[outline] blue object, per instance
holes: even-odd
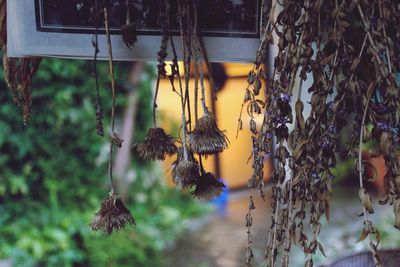
[[[215,199],[210,200],[210,203],[216,207],[216,211],[218,215],[223,216],[225,216],[227,213],[227,208],[229,200],[229,190],[226,181],[221,178],[220,179],[217,179],[225,185],[225,186],[223,189],[223,190],[219,196],[214,198]]]

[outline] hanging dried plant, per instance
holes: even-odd
[[[137,41],[137,37],[136,24],[131,22],[131,14],[130,10],[131,10],[130,0],[126,0],[125,2],[126,14],[126,22],[125,24],[121,26],[121,30],[122,36],[123,41],[128,48],[131,48],[136,42]]]
[[[39,67],[42,58],[34,58],[30,57],[22,58],[9,58],[7,55],[7,12],[6,1],[2,0],[0,3],[0,46],[3,51],[3,67],[5,80],[13,95],[14,102],[22,108],[23,121],[24,125],[27,125],[31,115],[32,93],[32,80]]]
[[[150,128],[147,133],[144,142],[135,145],[134,148],[139,156],[141,158],[147,160],[164,160],[167,155],[171,156],[176,153],[177,149],[174,143],[174,139],[166,134],[162,128]]]
[[[350,123],[352,130],[350,143],[347,148],[349,155],[357,158],[360,185],[359,196],[363,205],[363,231],[360,240],[368,238],[375,265],[379,267],[379,232],[367,215],[373,211],[372,198],[364,187],[364,181],[369,179],[365,172],[361,155],[363,141],[373,140],[380,145],[376,150],[384,156],[388,172],[385,177],[386,198],[382,203],[395,204],[400,197],[397,180],[399,165],[398,150],[400,146],[398,137],[400,112],[399,86],[394,77],[400,66],[396,63],[399,58],[399,35],[393,26],[400,22],[399,7],[391,1],[380,0],[376,1],[301,1],[289,0],[284,2],[272,1],[269,5],[270,14],[263,13],[264,23],[261,31],[262,35],[253,70],[249,74],[242,110],[246,107],[251,118],[250,123],[253,147],[252,160],[253,174],[249,180],[251,191],[258,187],[263,197],[263,157],[270,155],[277,159],[274,174],[271,204],[272,220],[266,252],[266,265],[275,266],[279,261],[284,266],[290,266],[290,254],[292,242],[298,244],[306,254],[305,266],[313,266],[313,255],[319,250],[324,255],[323,246],[318,237],[321,230],[320,220],[324,216],[329,219],[329,203],[332,190],[332,169],[336,164],[336,152],[340,149],[339,136],[341,130]],[[263,105],[257,98],[261,91],[260,84],[264,71],[262,65],[265,61],[268,48],[274,32],[278,35],[275,42],[278,50],[264,91],[268,101]],[[246,261],[250,266],[253,259],[251,245],[251,211],[250,207],[246,219],[248,242]],[[310,105],[311,112],[308,118],[303,117],[304,106],[309,104],[302,101],[300,93],[307,89],[312,95]],[[253,114],[261,113],[263,107],[265,116],[261,125],[256,125]],[[271,150],[271,139],[276,136],[276,150]],[[313,77],[313,84],[306,89],[304,82]],[[296,101],[294,115],[291,109],[291,100]],[[290,132],[288,125],[294,121],[295,128]],[[396,205],[394,209],[396,219],[399,212]],[[367,125],[373,125],[373,130],[369,133]],[[238,130],[244,124],[240,118]],[[293,93],[297,90],[297,98]],[[274,16],[279,8],[279,14]]]
[[[153,104],[153,128],[150,128],[147,133],[145,139],[142,143],[134,145],[134,147],[139,157],[145,160],[164,160],[167,155],[171,156],[176,153],[177,149],[173,138],[165,133],[164,129],[157,127],[156,117],[157,99],[160,82],[161,77],[166,77],[165,65],[165,61],[167,54],[167,46],[169,38],[168,32],[169,26],[169,5],[167,1],[160,1],[160,20],[162,32],[162,39],[160,49],[158,53],[158,75]]]
[[[195,18],[194,33],[191,37],[194,54],[196,69],[196,77],[198,77],[200,81],[201,95],[201,101],[203,112],[203,116],[198,119],[197,116],[197,96],[195,101],[196,103],[195,111],[196,119],[196,124],[194,130],[188,134],[188,140],[189,148],[194,152],[200,155],[210,155],[222,152],[222,151],[228,147],[228,143],[229,141],[223,131],[218,128],[217,122],[213,114],[207,109],[206,100],[204,78],[202,66],[200,59],[202,54],[199,38],[196,34],[197,32],[197,11],[194,12]],[[194,3],[192,8],[196,9]]]
[[[95,33],[92,42],[92,47],[93,45],[95,52],[94,50],[93,69],[95,82],[96,100],[95,104],[96,120],[96,133],[100,136],[104,136],[104,132],[103,121],[104,117],[100,96],[99,82],[98,75],[97,62],[99,50],[98,45],[98,30],[100,22],[99,14],[100,14],[97,0],[95,0],[94,3],[94,7],[92,13],[92,19],[93,23],[95,26]]]
[[[187,160],[183,160],[178,162],[174,165],[172,169],[172,173],[173,181],[179,189],[182,189],[190,187],[198,183],[199,177],[199,169],[197,163]]]
[[[225,185],[215,177],[212,173],[208,172],[207,172],[205,173],[204,173],[200,176],[193,192],[191,193],[195,198],[208,200],[212,199],[220,195]]]
[[[222,152],[228,145],[228,140],[224,133],[220,130],[218,128],[215,118],[212,113],[207,110],[203,115],[197,122],[195,128],[192,132],[188,134],[188,143],[191,150],[196,153],[202,155],[210,155]]]
[[[200,171],[198,162],[195,158],[193,154],[183,147],[179,147],[177,151],[177,158],[172,164],[172,170],[171,174],[172,174],[173,181],[179,189],[189,188],[193,186],[198,183],[200,175]]]
[[[95,231],[99,230],[110,236],[113,231],[118,231],[128,225],[134,225],[135,222],[130,212],[126,207],[120,198],[117,197],[114,184],[113,173],[113,152],[114,146],[121,147],[123,140],[115,132],[115,105],[116,91],[112,50],[107,7],[103,9],[106,32],[109,57],[109,72],[111,81],[112,99],[111,124],[111,131],[110,136],[111,140],[110,145],[108,170],[109,174],[110,191],[109,196],[104,199],[99,210],[95,215],[90,224],[90,228]]]
[[[135,225],[135,221],[130,212],[126,207],[121,199],[117,197],[112,190],[107,197],[102,201],[100,209],[95,215],[90,224],[90,228],[94,231],[100,231],[107,235],[111,235],[114,231],[118,231],[122,229],[128,225]]]

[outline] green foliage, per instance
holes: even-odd
[[[174,190],[163,187],[160,183],[161,174],[154,165],[149,164],[145,165],[134,158],[132,165],[136,167],[130,172],[132,182],[126,203],[130,208],[139,226],[116,234],[110,238],[89,231],[87,226],[93,213],[99,208],[101,200],[107,193],[107,179],[108,139],[96,135],[94,102],[95,94],[90,62],[49,59],[44,60],[34,82],[32,118],[28,127],[23,127],[20,109],[12,102],[12,97],[1,77],[0,90],[0,259],[12,258],[15,266],[158,266],[162,264],[161,251],[171,243],[182,230],[186,219],[199,215],[202,209],[188,197]],[[139,87],[139,104],[136,120],[135,138],[139,140],[143,138],[151,122],[151,89],[155,71],[152,66],[146,66]],[[107,134],[111,102],[107,66],[104,61],[98,65],[103,108],[105,112],[105,131]],[[118,83],[117,113],[121,114],[126,101],[128,90],[122,83]],[[124,81],[127,68],[124,63],[117,63],[116,68],[116,77],[118,81]]]

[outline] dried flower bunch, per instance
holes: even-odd
[[[95,231],[101,231],[107,235],[111,235],[113,231],[118,231],[122,229],[127,225],[135,225],[135,222],[130,212],[126,207],[120,198],[116,196],[115,192],[111,191],[109,195],[103,201],[100,209],[95,215],[90,224],[90,228]]]
[[[164,160],[166,155],[170,155],[171,156],[175,154],[177,149],[172,137],[167,135],[162,128],[150,128],[147,133],[145,139],[143,143],[137,144],[134,147],[138,154],[142,159],[149,160]]]
[[[362,0],[358,1],[342,0],[332,1],[289,0],[282,2],[265,0],[267,8],[263,7],[264,22],[261,41],[253,69],[249,74],[243,105],[250,115],[261,113],[265,115],[261,125],[256,125],[254,119],[249,120],[253,143],[253,174],[249,181],[249,187],[260,191],[263,197],[263,159],[272,155],[276,161],[273,178],[272,201],[272,222],[268,238],[265,258],[267,266],[275,266],[279,262],[284,266],[290,266],[289,260],[292,244],[300,245],[306,257],[304,266],[313,266],[313,256],[318,250],[325,254],[318,236],[321,230],[321,219],[324,215],[329,221],[329,206],[334,176],[331,169],[336,165],[336,152],[343,150],[355,158],[360,186],[358,194],[362,204],[363,225],[359,241],[368,238],[375,265],[380,266],[378,246],[380,239],[379,232],[368,215],[373,212],[373,201],[364,185],[370,178],[365,170],[367,165],[362,158],[362,144],[374,141],[377,145],[374,156],[383,155],[387,169],[385,177],[385,198],[379,203],[392,205],[397,228],[400,216],[399,203],[400,194],[399,171],[400,89],[395,77],[400,69],[400,35],[396,25],[400,24],[400,6],[394,1],[381,0],[371,1]],[[265,105],[256,99],[261,90],[260,82],[266,74],[262,66],[266,59],[268,46],[272,43],[277,46],[277,52],[264,93],[268,97]],[[248,239],[246,262],[250,267],[254,256],[251,246],[251,212],[254,207],[252,192],[249,199],[249,210],[246,216]],[[339,141],[339,134],[345,126],[352,128],[351,138],[344,147]],[[311,93],[311,103],[304,103],[301,97],[304,89]],[[311,110],[307,119],[303,113],[306,104]],[[273,137],[276,142],[275,150],[271,150]],[[293,123],[295,128],[290,131],[288,126]],[[311,86],[306,86],[305,81],[311,81]],[[294,100],[294,112],[290,106]],[[239,130],[243,122],[239,118]]]
[[[109,162],[108,169],[109,173],[110,193],[102,202],[100,210],[96,213],[89,226],[93,231],[101,231],[107,235],[111,235],[113,231],[118,231],[128,225],[135,225],[135,221],[130,212],[126,207],[121,199],[117,197],[116,190],[115,190],[112,167],[113,169],[113,153],[114,147],[121,148],[123,140],[115,131],[115,107],[116,91],[113,59],[108,12],[107,6],[102,6],[98,5],[97,0],[94,1],[95,8],[93,12],[95,20],[97,20],[100,13],[104,16],[104,22],[106,31],[109,60],[109,71],[111,83],[112,97],[111,124]],[[98,52],[97,41],[97,31],[96,31],[94,44],[93,45],[95,49],[95,59]],[[99,96],[98,92],[97,73],[95,74],[96,80],[96,86],[97,96]],[[97,119],[97,132],[99,135],[99,116]]]
[[[222,191],[225,186],[221,181],[217,180],[217,179],[213,174],[209,172],[205,172],[202,170],[204,173],[200,176],[196,184],[195,189],[190,193],[195,197],[201,199],[205,199],[209,200],[221,194]]]
[[[216,120],[212,113],[206,110],[201,118],[197,120],[194,130],[188,134],[188,143],[191,150],[196,153],[200,155],[210,155],[221,152],[228,146],[228,140],[223,132],[219,129],[217,125]]]
[[[160,19],[162,37],[160,49],[158,53],[158,75],[153,106],[153,117],[154,127],[150,129],[143,142],[134,146],[135,150],[142,159],[164,160],[166,155],[172,155],[177,151],[177,159],[173,164],[172,169],[173,182],[181,189],[187,188],[192,191],[193,196],[200,198],[208,198],[219,194],[223,185],[210,173],[206,173],[202,165],[201,156],[219,153],[228,146],[228,140],[223,132],[218,127],[214,116],[208,109],[206,105],[203,69],[202,63],[206,61],[200,43],[197,27],[197,7],[195,2],[189,1],[177,1],[178,11],[177,22],[180,30],[183,46],[183,54],[184,68],[182,76],[178,63],[178,57],[175,47],[174,41],[171,36],[170,21],[170,4],[168,0],[160,1]],[[165,60],[167,56],[168,42],[171,46],[172,54],[171,74],[168,76],[172,89],[180,98],[182,110],[182,129],[181,147],[177,150],[171,137],[168,136],[162,128],[156,126],[156,118],[157,98],[160,79],[167,76]],[[189,97],[190,88],[189,83],[191,68],[194,63],[195,67],[194,74],[196,78],[194,106],[195,114],[195,125],[192,131],[191,101]],[[199,80],[201,87],[203,116],[198,119],[198,102]]]
[[[158,74],[153,106],[153,128],[149,129],[144,141],[142,143],[134,145],[134,148],[140,158],[147,160],[164,160],[167,155],[171,156],[176,153],[177,149],[173,138],[165,133],[164,129],[157,127],[156,118],[157,98],[161,78],[166,77],[165,62],[167,55],[167,47],[170,36],[169,35],[169,9],[170,9],[168,1],[160,1],[160,19],[162,38],[160,49],[158,53],[158,65],[157,63]]]

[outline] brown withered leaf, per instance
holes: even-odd
[[[373,207],[372,205],[372,201],[370,196],[366,190],[365,188],[360,188],[358,192],[358,195],[363,205],[368,212],[369,213],[371,214],[374,213]]]
[[[358,243],[364,240],[368,237],[368,233],[365,228],[363,228],[357,241],[355,242]]]

